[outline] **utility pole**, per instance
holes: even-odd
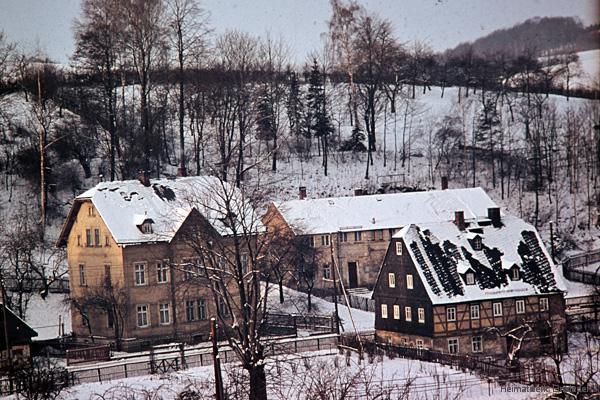
[[[551,220],[549,223],[550,227],[550,231],[551,249],[551,254],[552,260],[554,263],[556,262],[555,257],[555,247],[554,238],[553,223]]]
[[[336,334],[339,336],[340,333],[339,328],[339,319],[338,306],[337,287],[337,283],[336,274],[337,268],[334,268],[335,262],[333,251],[333,235],[329,235],[331,236],[330,241],[330,245],[331,261],[332,265],[331,266],[333,274],[334,301],[335,317],[334,315],[335,321],[334,320]],[[340,234],[338,231],[338,236],[336,240],[339,240]]]
[[[220,359],[218,354],[217,333],[217,329],[216,320],[213,316],[211,319],[211,332],[212,346],[213,362],[215,379],[216,393],[216,400],[224,400],[223,386],[222,375],[221,377]]]
[[[42,239],[44,239],[46,219],[46,207],[47,197],[46,188],[45,161],[46,139],[46,134],[43,120],[44,116],[44,105],[42,101],[42,92],[39,68],[37,71],[37,80],[38,102],[40,117],[39,143],[40,161],[40,196],[41,218],[40,216],[41,224],[41,233]]]

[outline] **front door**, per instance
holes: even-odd
[[[357,267],[357,263],[355,262],[348,262],[348,277],[349,281],[348,284],[349,288],[355,288],[358,286]]]

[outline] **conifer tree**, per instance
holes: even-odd
[[[306,123],[305,127],[307,137],[316,137],[318,141],[319,147],[322,151],[324,173],[327,177],[328,169],[328,159],[329,137],[334,131],[326,105],[326,99],[323,82],[323,77],[318,62],[314,59],[309,78],[309,85],[307,97],[307,102]]]

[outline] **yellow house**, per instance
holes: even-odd
[[[217,202],[219,190],[236,190],[214,177],[189,177],[173,179],[151,180],[143,173],[139,180],[104,182],[76,197],[64,225],[57,246],[66,246],[70,278],[72,326],[74,333],[81,341],[99,343],[116,343],[118,348],[135,348],[141,343],[155,343],[173,340],[195,341],[206,340],[210,333],[209,319],[218,312],[212,293],[205,280],[197,273],[197,255],[194,248],[182,233],[187,229],[201,229],[211,231],[216,239],[227,237],[228,231],[222,219]]]

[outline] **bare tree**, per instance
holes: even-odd
[[[264,201],[261,191],[240,190],[223,180],[219,181],[212,189],[210,196],[190,195],[190,201],[194,204],[199,204],[212,221],[215,221],[219,229],[212,228],[200,219],[199,223],[190,225],[181,235],[194,251],[199,261],[198,275],[209,284],[216,307],[218,321],[227,340],[238,356],[242,366],[249,373],[250,400],[266,399],[265,352],[263,333],[269,286],[268,256],[271,243],[255,210],[256,206]]]
[[[123,44],[121,41],[124,22],[118,0],[85,0],[82,4],[82,10],[81,17],[75,21],[75,32],[76,46],[74,58],[89,73],[98,76],[102,86],[102,95],[101,100],[105,117],[99,120],[109,133],[109,146],[110,180],[114,180],[116,176],[116,152],[119,145],[116,123],[116,87],[118,79],[117,72],[118,54],[122,49]]]
[[[253,90],[251,79],[257,67],[258,60],[259,40],[249,34],[237,31],[229,31],[217,39],[216,48],[219,54],[218,66],[224,74],[224,78],[230,84],[229,89],[234,100],[233,107],[234,119],[231,125],[231,132],[234,133],[236,122],[238,132],[237,139],[235,144],[237,148],[235,163],[235,183],[239,187],[244,178],[246,167],[244,163],[245,150],[248,145],[249,131],[254,122],[252,98]],[[222,153],[222,164],[224,161],[231,162],[235,160],[225,160]],[[223,173],[222,178],[227,179],[227,175]],[[223,142],[218,144],[223,148]]]
[[[178,175],[183,176],[187,176],[187,170],[185,156],[185,137],[184,133],[185,101],[184,97],[185,67],[189,65],[189,61],[194,59],[197,60],[204,51],[206,38],[208,32],[207,23],[207,14],[201,9],[197,0],[166,0],[168,19],[169,39],[174,50],[177,64],[178,74],[178,108],[179,130],[179,155],[180,159]]]
[[[158,154],[157,144],[151,114],[152,110],[151,103],[152,99],[150,94],[154,86],[154,78],[159,69],[159,64],[165,63],[165,11],[163,2],[159,0],[129,0],[122,2],[123,10],[126,19],[124,40],[127,56],[133,65],[139,85],[140,122],[142,139],[143,166],[144,170],[150,170],[150,156]]]

